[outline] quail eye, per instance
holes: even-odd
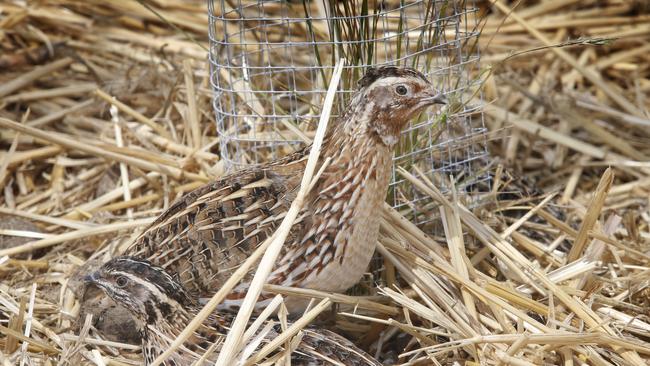
[[[402,95],[402,96],[407,94],[408,90],[405,85],[398,85],[395,90],[398,95]]]
[[[122,276],[121,276],[116,279],[116,285],[121,288],[126,286],[128,282],[128,280],[126,277]]]

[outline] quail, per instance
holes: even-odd
[[[144,364],[148,365],[167,349],[198,311],[195,301],[181,283],[163,269],[147,261],[129,257],[117,257],[106,263],[95,272],[85,277],[86,281],[97,286],[109,297],[126,309],[133,317],[141,337]],[[355,366],[377,366],[381,364],[344,338],[330,331],[316,328],[305,328],[299,346],[291,353],[291,364],[309,366],[341,364]],[[207,349],[223,340],[230,319],[214,312],[190,337],[181,348],[174,352],[163,364],[168,365],[190,365],[200,359]],[[270,341],[278,334],[274,329],[265,335],[262,343]],[[214,361],[218,353],[218,347],[206,360]]]
[[[327,131],[319,158],[320,164],[329,161],[320,178],[307,198],[300,215],[294,224],[268,281],[272,284],[336,292],[343,292],[358,282],[369,264],[375,248],[379,230],[380,210],[388,189],[393,150],[405,125],[428,106],[445,103],[444,96],[419,72],[413,69],[385,66],[368,70],[358,83],[358,88],[344,112]],[[181,283],[195,296],[210,297],[230,275],[260,243],[272,234],[283,218],[297,193],[311,146],[303,149],[278,160],[235,172],[200,187],[177,200],[150,225],[123,254],[146,259],[178,275]],[[252,271],[223,303],[221,310],[236,308],[244,297]],[[291,313],[303,311],[307,301],[289,298],[286,304]],[[263,293],[258,306],[271,296]]]

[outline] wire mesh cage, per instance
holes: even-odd
[[[214,105],[222,155],[228,169],[234,169],[280,157],[294,150],[313,136],[332,70],[338,58],[345,57],[347,62],[334,111],[341,111],[367,67],[391,64],[414,67],[423,73],[454,102],[455,107],[442,114],[428,113],[408,126],[396,148],[389,202],[418,224],[431,220],[426,207],[431,202],[402,180],[396,170],[397,165],[412,171],[417,168],[444,190],[449,187],[448,175],[456,176],[458,191],[463,192],[487,178],[477,166],[486,154],[485,131],[481,112],[463,103],[478,83],[470,75],[477,70],[479,57],[477,46],[477,7],[468,0],[358,0],[344,1],[326,0],[278,1],[256,0],[208,0],[211,80],[214,91]]]

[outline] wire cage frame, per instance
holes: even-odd
[[[210,52],[210,80],[214,93],[213,101],[222,158],[228,171],[278,158],[297,149],[313,136],[336,59],[345,57],[347,62],[337,96],[333,119],[344,108],[359,79],[368,67],[395,65],[415,67],[430,79],[454,103],[442,113],[428,112],[406,127],[396,148],[388,200],[395,208],[418,224],[431,222],[430,198],[417,191],[398,174],[397,166],[412,172],[417,169],[444,191],[450,188],[449,176],[455,177],[455,188],[462,193],[474,190],[483,183],[489,184],[489,177],[480,169],[487,155],[486,131],[481,110],[465,103],[477,89],[479,81],[471,76],[478,71],[479,63],[477,19],[478,8],[471,0],[292,0],[208,0]]]

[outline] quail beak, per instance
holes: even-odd
[[[443,104],[447,104],[447,100],[444,94],[439,92],[435,89],[431,89],[424,98],[423,98],[419,101],[424,105]]]
[[[95,273],[91,273],[83,277],[84,282],[88,284],[89,283],[95,283],[96,281]]]

